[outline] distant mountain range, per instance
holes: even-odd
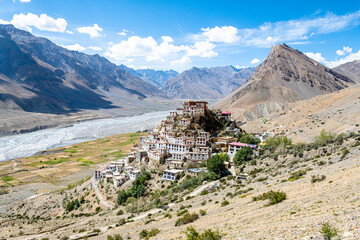
[[[334,70],[360,83],[360,60],[356,60],[351,62],[346,63],[334,68]]]
[[[52,113],[72,111],[78,109],[88,109],[109,108],[114,107],[111,100],[116,99],[118,107],[130,100],[142,100],[148,97],[155,97],[168,98],[160,90],[139,78],[132,75],[99,55],[89,55],[65,49],[44,38],[36,37],[28,32],[17,29],[11,25],[0,25],[0,108],[11,109],[19,109],[27,111]]]
[[[343,89],[356,83],[353,80],[333,70],[326,67],[312,59],[311,59],[301,52],[284,44],[272,47],[268,56],[261,65],[256,68],[254,74],[249,78],[247,82],[220,102],[217,107],[231,111],[237,119],[253,120],[257,118],[266,116],[272,113],[280,111],[289,103],[311,98],[318,95],[324,94]]]
[[[162,91],[172,98],[181,99],[220,99],[224,97],[246,82],[253,72],[255,68],[249,68],[237,69],[232,66],[226,66],[222,67],[200,68],[195,67],[183,72],[178,76],[168,80],[164,87],[163,86]]]
[[[173,70],[164,70],[144,69],[138,69],[136,70],[128,67],[124,65],[120,65],[118,66],[122,68],[129,73],[140,78],[145,81],[160,89],[161,88],[165,85],[168,80],[175,77],[179,75],[179,73]]]

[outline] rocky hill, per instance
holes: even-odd
[[[169,80],[162,89],[167,94],[172,98],[181,99],[220,99],[224,97],[246,82],[246,80],[250,77],[254,70],[253,68],[249,68],[237,69],[232,66],[226,66],[224,67],[200,68],[193,67],[189,70],[183,72],[178,76]]]
[[[173,70],[168,70],[162,71],[164,70],[144,69],[138,69],[136,70],[123,65],[118,66],[124,69],[124,70],[133,75],[138,77],[147,82],[158,88],[162,88],[170,78],[173,78],[179,75],[179,73]]]
[[[332,69],[334,70],[360,83],[360,60],[356,60],[351,62],[346,63]]]
[[[343,89],[356,83],[353,80],[309,58],[301,52],[284,44],[272,47],[268,56],[261,65],[256,68],[254,74],[249,78],[247,82],[223,100],[218,103],[217,107],[231,111],[237,119],[241,119],[250,120],[265,116],[271,113],[282,111],[287,104],[301,100],[308,99],[318,95],[324,94]]]
[[[149,97],[167,97],[155,87],[132,75],[99,55],[89,55],[65,49],[44,38],[36,37],[29,33],[15,28],[11,25],[0,25],[0,108],[7,109],[17,109],[34,112],[57,113],[72,111],[80,109],[92,109],[120,107],[126,104],[130,100],[142,100]],[[112,104],[115,99],[117,104]]]

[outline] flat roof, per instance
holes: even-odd
[[[176,174],[182,172],[183,172],[183,170],[175,169],[169,169],[171,170],[167,169],[162,172],[165,172],[172,173]]]
[[[231,142],[233,143],[229,143],[229,145],[241,147],[245,147],[256,148],[257,146],[257,145],[245,143],[237,142]]]

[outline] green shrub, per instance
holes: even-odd
[[[124,214],[124,211],[120,209],[117,213],[118,216]]]
[[[109,235],[107,236],[107,240],[123,240],[123,238],[118,234],[113,235],[115,236],[111,236]]]
[[[312,175],[311,182],[312,183],[318,182],[322,181],[326,179],[326,176],[324,175],[318,176]]]
[[[186,240],[221,240],[222,236],[221,235],[218,231],[214,232],[210,229],[206,230],[202,233],[198,233],[193,226],[189,226],[184,233],[186,234]]]
[[[291,173],[291,175],[288,180],[290,181],[294,181],[299,179],[307,173],[307,171],[305,170],[298,170],[298,171]]]
[[[200,217],[201,216],[206,215],[206,211],[201,209],[199,212]]]
[[[265,200],[269,200],[271,201],[267,204],[269,205],[273,205],[281,202],[285,200],[286,198],[286,193],[282,191],[275,191],[271,190],[267,192],[257,196],[255,196],[251,199],[254,201]]]
[[[330,240],[337,236],[338,236],[338,230],[334,227],[328,222],[324,222],[322,223],[321,224],[321,228],[320,232],[326,240]]]
[[[193,222],[198,219],[199,215],[195,213],[189,214],[191,213],[185,213],[182,218],[177,219],[177,220],[175,224],[175,226],[180,226],[188,223]]]
[[[158,229],[154,228],[149,231],[145,230],[145,229],[141,231],[139,235],[141,237],[139,238],[143,238],[147,240],[148,239],[151,237],[155,236],[161,231]]]
[[[230,204],[230,202],[226,200],[221,203],[221,207],[223,207]]]

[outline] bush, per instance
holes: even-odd
[[[198,233],[193,226],[189,226],[184,233],[186,234],[186,239],[189,240],[219,240],[222,238],[220,233],[218,231],[214,232],[210,229],[206,230],[202,233]]]
[[[201,209],[199,212],[200,217],[201,216],[206,215],[206,211]]]
[[[221,207],[223,207],[230,204],[230,202],[226,200],[221,203]]]
[[[299,179],[307,173],[307,171],[305,170],[298,170],[298,171],[291,173],[291,175],[288,180],[290,181],[294,181]]]
[[[111,236],[109,235],[107,236],[107,240],[123,240],[123,238],[118,234],[113,235],[115,236]]]
[[[143,238],[147,240],[148,239],[151,237],[155,236],[161,231],[158,229],[154,228],[149,231],[145,230],[145,229],[141,231],[139,235],[141,240],[142,237]]]
[[[328,222],[324,222],[322,223],[321,224],[321,228],[320,232],[326,240],[330,240],[337,236],[338,236],[338,230],[334,227]]]
[[[251,155],[252,157],[253,151],[248,147],[243,147],[238,151],[237,151],[233,159],[234,164],[236,165],[240,165],[245,163],[251,160]]]
[[[123,210],[120,209],[117,213],[118,216],[124,214]]]
[[[199,215],[195,213],[189,214],[191,213],[185,213],[182,218],[177,219],[176,224],[175,222],[175,226],[180,226],[188,223],[193,222],[198,219]]]
[[[238,137],[238,141],[242,143],[255,144],[259,144],[261,142],[260,139],[256,138],[253,136],[249,134],[243,134],[239,139]]]
[[[286,193],[282,191],[274,191],[272,190],[257,196],[254,196],[252,200],[254,201],[265,200],[270,200],[269,204],[267,205],[273,205],[281,202],[285,200],[286,198]]]
[[[324,175],[318,176],[312,175],[311,182],[312,183],[314,183],[322,181],[326,179],[326,176]]]

